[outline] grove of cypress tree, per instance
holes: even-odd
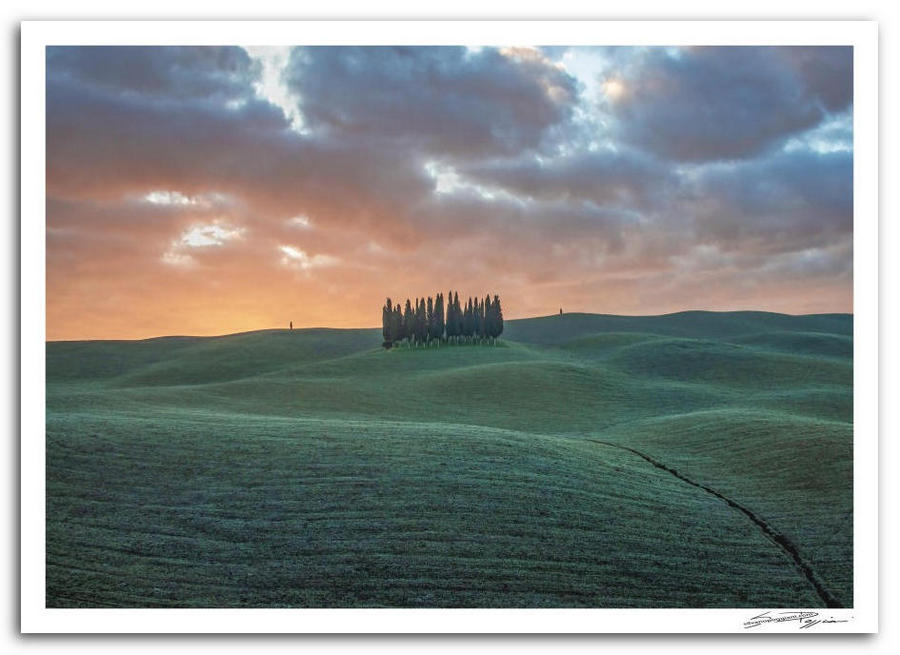
[[[429,345],[434,341],[439,346],[445,340],[450,343],[459,343],[461,338],[469,343],[482,342],[489,339],[493,345],[503,332],[504,322],[499,294],[487,295],[483,298],[471,296],[461,308],[457,292],[448,292],[447,297],[440,291],[433,296],[414,299],[415,307],[408,297],[403,308],[400,303],[394,305],[391,298],[387,298],[382,310],[382,323],[383,347],[388,350],[395,344],[405,340],[409,347],[412,343]]]

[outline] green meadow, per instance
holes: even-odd
[[[840,314],[796,316],[757,312],[686,312],[652,318],[575,314],[509,321],[499,344],[381,349],[381,330],[271,330],[217,337],[169,337],[137,341],[51,342],[47,344],[46,486],[46,603],[55,607],[853,607],[852,542],[852,315]]]

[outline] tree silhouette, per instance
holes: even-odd
[[[503,315],[499,295],[494,294],[493,311],[494,318],[493,323],[494,324],[492,337],[496,339],[503,333],[504,323]]]
[[[414,336],[414,316],[410,300],[407,298],[404,311],[403,320],[403,333],[408,347]]]
[[[390,349],[392,344],[391,322],[393,313],[391,299],[388,297],[382,311],[382,322],[383,342],[382,344],[385,349]]]
[[[391,314],[391,338],[392,344],[400,342],[404,338],[403,329],[403,314],[399,303],[395,305]]]
[[[456,342],[459,343],[459,337],[463,336],[464,328],[464,318],[462,309],[459,301],[458,292],[454,292],[454,334]]]
[[[486,315],[485,300],[476,299],[477,307],[477,328],[479,340],[483,340],[486,336],[486,325],[485,321]]]
[[[416,326],[416,337],[417,343],[424,343],[427,335],[427,325],[426,306],[425,299],[421,298],[417,303]]]
[[[431,296],[414,299],[415,306],[408,297],[403,308],[399,302],[395,306],[389,297],[382,308],[382,323],[383,347],[387,349],[405,340],[408,348],[414,343],[417,347],[421,344],[428,346],[433,342],[438,346],[445,340],[450,343],[458,344],[462,338],[467,343],[482,343],[489,339],[492,344],[503,331],[503,319],[499,296],[469,297],[465,305],[460,307],[458,292],[449,292],[446,299],[442,291]]]
[[[480,337],[480,302],[477,296],[473,300],[473,341],[477,341]]]
[[[444,338],[445,328],[445,313],[444,298],[442,293],[438,293],[436,300],[435,312],[436,320],[436,336],[440,343]]]

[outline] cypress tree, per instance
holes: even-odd
[[[383,348],[390,349],[392,343],[391,324],[393,312],[391,299],[388,297],[382,311]]]
[[[445,327],[445,315],[444,298],[442,293],[438,293],[436,299],[435,311],[436,325],[436,337],[440,343],[444,339]]]
[[[495,294],[494,297],[493,307],[494,319],[494,338],[499,337],[503,331],[503,316],[499,296]]]
[[[477,313],[478,321],[477,319],[479,339],[482,340],[486,337],[486,325],[485,321],[486,315],[486,310],[484,300],[477,300],[478,304],[478,315]]]
[[[458,292],[454,292],[454,333],[457,343],[459,342],[459,338],[463,333],[463,313],[459,301]]]
[[[449,298],[447,301],[447,341],[454,341],[456,336],[456,309],[453,305],[453,293],[452,291],[448,294]]]
[[[413,337],[414,327],[414,316],[410,300],[407,298],[405,305],[403,320],[403,333],[408,345],[409,345]]]
[[[413,321],[412,334],[413,340],[418,348],[419,338],[419,329],[418,325],[419,315],[419,300],[417,297],[415,300],[414,318]]]
[[[489,295],[485,297],[483,305],[484,309],[484,336],[487,338],[493,338],[493,306]]]
[[[444,321],[444,333],[448,343],[451,339],[452,335],[452,317],[453,313],[452,300],[452,292],[448,293],[449,297],[445,305],[443,294],[442,294],[442,309]]]
[[[464,343],[468,336],[468,303],[464,302],[461,307],[460,322],[460,338],[461,336]]]
[[[426,340],[430,342],[433,338],[436,330],[435,325],[434,306],[432,297],[430,295],[427,299],[426,318]]]
[[[419,343],[424,343],[427,335],[426,306],[425,299],[421,298],[417,305],[416,328],[416,338]]]
[[[400,304],[399,303],[394,306],[391,316],[391,338],[392,344],[400,341],[404,338],[402,325],[403,321],[403,316]]]

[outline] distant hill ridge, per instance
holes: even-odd
[[[624,315],[585,313],[577,312],[516,319],[506,319],[504,339],[529,341],[538,335],[537,343],[548,343],[548,330],[564,336],[563,341],[591,332],[604,331],[628,332],[642,331],[664,335],[701,337],[718,336],[732,336],[776,329],[798,330],[852,335],[853,315],[848,313],[803,314],[796,315],[759,311],[722,311],[689,310],[680,312],[657,315]],[[183,345],[206,339],[216,339],[286,332],[281,327],[242,332],[204,336],[182,335],[164,335],[139,339],[60,340],[47,343],[82,343],[169,342],[173,345]],[[296,328],[292,332],[310,335],[327,335],[331,333],[380,333],[380,328],[349,328],[310,327]]]
[[[369,352],[381,347],[381,331],[377,328],[306,328],[293,330],[273,329],[218,336],[169,336],[138,340],[59,341],[47,343],[47,378],[49,382],[79,379],[107,379],[131,374],[141,369],[155,370],[164,363],[169,372],[164,376],[167,384],[199,384],[262,374],[299,362],[305,365]],[[720,312],[690,311],[657,316],[627,316],[575,313],[506,321],[503,343],[535,347],[577,349],[579,356],[598,357],[610,348],[661,337],[742,342],[766,351],[789,352],[796,351],[828,356],[849,356],[852,352],[852,314],[789,315],[763,312]],[[470,346],[442,346],[446,348],[466,348]],[[482,361],[487,355],[483,353],[475,358]]]

